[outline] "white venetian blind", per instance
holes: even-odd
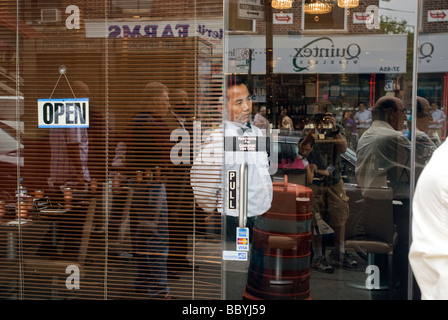
[[[140,7],[138,1],[77,1],[75,6],[69,1],[7,1],[0,4],[0,94],[1,144],[8,147],[9,163],[1,167],[0,231],[0,299],[169,299],[168,293],[182,299],[221,299],[220,221],[207,224],[204,213],[195,205],[190,185],[190,170],[194,151],[192,139],[221,120],[217,107],[222,93],[222,2],[210,0],[198,1],[147,1]],[[24,189],[15,197],[20,185]],[[163,84],[161,92],[155,84]]]

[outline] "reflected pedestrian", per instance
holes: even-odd
[[[134,118],[131,129],[131,143],[129,148],[128,169],[136,170],[134,195],[131,211],[131,225],[134,242],[135,256],[137,260],[138,274],[136,281],[136,291],[144,293],[149,299],[162,299],[171,298],[170,290],[167,277],[167,264],[169,235],[168,226],[168,208],[166,190],[166,177],[169,163],[172,144],[170,140],[170,131],[165,122],[165,118],[170,108],[168,88],[159,82],[152,82],[147,85],[143,91],[141,105],[142,111]],[[138,172],[143,174],[137,176]]]

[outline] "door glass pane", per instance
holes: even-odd
[[[228,218],[242,211],[237,202],[230,202],[234,194],[232,181],[228,174],[238,170],[230,167],[233,160],[248,161],[248,217],[251,236],[247,262],[232,261],[232,255],[225,261],[227,295],[247,299],[408,299],[416,286],[409,271],[408,255],[410,246],[411,203],[414,183],[422,166],[417,154],[420,154],[406,130],[412,131],[412,118],[415,117],[417,91],[442,98],[443,76],[436,79],[426,71],[416,80],[417,65],[414,65],[418,37],[417,20],[427,21],[425,4],[417,1],[294,1],[289,8],[276,6],[289,1],[250,2],[252,12],[258,12],[258,16],[248,16],[243,10],[249,3],[241,0],[236,7],[230,0],[226,43],[226,103],[224,108],[224,124],[235,118],[234,115],[252,106],[250,121],[252,134],[257,136],[256,127],[264,128],[264,123],[268,123],[264,137],[268,137],[272,143],[267,150],[236,152],[225,149],[225,164],[223,173],[225,190],[223,202],[227,230],[235,230]],[[250,164],[251,157],[266,156],[270,167],[272,199],[262,193],[270,190],[263,189],[260,176],[264,163]],[[240,100],[242,104],[236,112],[231,89],[242,79],[252,100],[243,101],[243,89]],[[236,21],[252,20],[252,30],[238,29]],[[418,67],[423,66],[422,52],[432,52],[432,47],[426,43],[420,50]],[[240,254],[237,237],[226,248]],[[261,200],[250,203],[263,194],[263,200],[271,202],[266,210]],[[331,8],[329,13],[316,10],[326,6]],[[229,204],[237,203],[237,211],[229,208]],[[245,130],[240,136],[251,136]],[[249,148],[248,137],[243,147]],[[224,140],[224,148],[230,147]],[[236,192],[237,198],[244,194]]]

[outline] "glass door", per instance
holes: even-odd
[[[411,200],[418,174],[426,162],[420,159],[412,134],[417,131],[413,119],[419,119],[417,95],[444,103],[444,75],[431,73],[428,68],[433,62],[434,37],[443,37],[443,33],[434,34],[436,25],[440,26],[443,14],[426,1],[328,1],[241,1],[226,1],[226,31],[224,71],[225,82],[223,114],[224,135],[223,200],[224,229],[232,233],[223,244],[224,297],[249,300],[266,299],[302,300],[307,299],[413,299],[417,290],[407,258],[412,240],[410,232],[412,220]],[[238,168],[247,168],[247,177]]]

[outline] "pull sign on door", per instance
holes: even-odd
[[[237,209],[237,172],[233,170],[229,170],[231,171],[228,171],[228,208],[229,210],[233,210]]]
[[[38,128],[89,128],[89,98],[79,98],[77,99],[38,99]]]

